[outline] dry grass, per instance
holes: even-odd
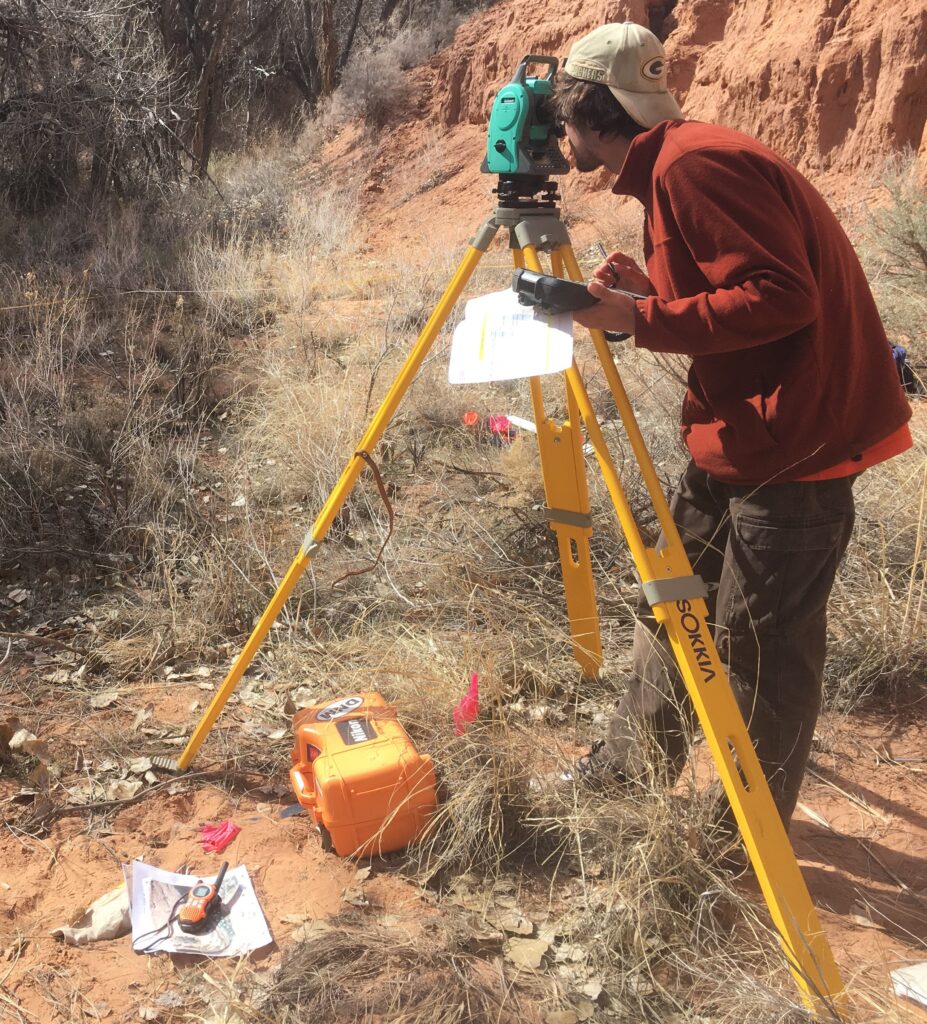
[[[920,683],[927,668],[925,524],[927,513],[927,439],[923,417],[924,398],[913,398],[914,416],[911,422],[914,446],[910,451],[866,472],[856,484],[857,528],[839,575],[830,606],[829,689],[834,706],[848,710],[871,701],[883,702]],[[914,158],[910,155],[890,160],[882,177],[883,195],[857,228],[858,246],[892,343],[905,346],[909,364],[922,381],[927,375],[927,207]]]
[[[320,935],[296,946],[285,959],[269,993],[252,1020],[277,1024],[314,1017],[339,1022],[386,1020],[400,1024],[449,1024],[460,1021],[491,1022],[539,1021],[544,989],[555,989],[553,983],[527,977],[517,985],[475,952],[472,933],[436,917],[416,935],[405,921],[389,927],[373,924],[363,914],[347,913],[333,920]]]
[[[830,637],[827,683],[832,706],[847,711],[871,703],[885,703],[920,683],[927,668],[927,608],[924,525],[927,508],[927,440],[919,423],[915,425],[915,448],[868,472],[856,483],[857,526],[834,588],[829,611]],[[889,494],[891,511],[886,516],[886,501]]]

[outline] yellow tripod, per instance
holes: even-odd
[[[645,547],[576,364],[564,372],[569,419],[558,425],[546,418],[540,379],[530,380],[550,525],[558,540],[574,653],[584,672],[594,675],[603,662],[589,546],[591,520],[579,422],[583,421],[648,601],[658,622],[663,623],[728,797],[792,973],[808,1006],[824,1019],[842,1020],[846,1003],[842,982],[716,649],[708,621],[704,583],[694,575],[604,335],[595,329],[590,334],[667,543],[661,551]],[[552,195],[544,199],[501,204],[478,232],[346,467],[254,630],[195,729],[176,766],[182,771],[189,765],[257,651],[298,580],[321,545],[360,474],[480,260],[500,228],[507,228],[515,266],[541,272],[539,252],[548,253],[553,274],[579,281],[583,278]]]

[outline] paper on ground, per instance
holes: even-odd
[[[896,995],[909,998],[927,1008],[927,961],[917,964],[898,969],[890,973]]]
[[[69,945],[81,946],[89,943],[123,937],[130,929],[130,907],[127,883],[124,883],[100,897],[90,905],[72,926],[60,926],[52,930],[52,936],[60,939]]]
[[[517,416],[510,415],[506,416],[510,424],[518,428],[532,433],[537,434],[537,427],[535,423]],[[592,455],[595,451],[594,447],[589,441],[582,444],[582,450],[585,455]]]
[[[532,433],[537,434],[537,427],[535,423],[529,420],[516,416],[508,415],[507,418],[512,425],[518,428]]]
[[[552,315],[540,312],[537,308],[522,305],[511,289],[474,298],[466,303],[464,318],[454,331],[450,356],[449,381],[454,384],[477,383],[543,375],[564,370],[571,365],[573,356],[572,315],[568,313]]]
[[[177,923],[158,931],[169,919],[180,896],[186,894],[199,880],[212,881],[215,876],[197,876],[168,872],[136,860],[131,864],[131,914],[133,951],[141,952],[195,953],[208,956],[239,956],[268,944],[272,939],[246,867],[241,865],[227,872],[220,891],[222,906],[215,924],[203,934],[187,934],[181,931]]]

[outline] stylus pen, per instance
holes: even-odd
[[[598,241],[596,244],[602,258],[606,263],[614,278],[615,286],[617,286],[620,280],[620,272],[616,269],[612,263],[608,262],[608,254],[606,249],[602,242]],[[645,299],[647,296],[616,287],[614,290],[619,291],[635,299]]]

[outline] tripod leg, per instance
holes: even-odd
[[[585,676],[595,677],[602,665],[602,652],[589,541],[592,534],[592,521],[581,444],[580,415],[571,391],[567,389],[568,419],[558,426],[545,416],[540,380],[532,377],[530,383],[549,524],[557,539],[574,655]]]
[[[607,344],[600,330],[590,332],[668,545],[659,552],[644,546],[577,367],[566,371],[641,580],[657,621],[665,625],[670,642],[732,808],[789,965],[807,1004],[818,1014],[842,1020],[846,1004],[842,980],[751,741],[711,635],[706,603],[698,594],[700,581],[695,578]],[[582,278],[571,248],[562,247],[564,262],[573,280]]]
[[[302,546],[232,667],[201,718],[177,763],[178,769],[183,770],[190,764],[269,631],[271,626],[309,563],[312,555],[324,540],[335,518],[354,486],[365,464],[363,456],[359,452],[368,453],[375,447],[419,370],[424,359],[497,230],[491,219],[486,223],[473,241],[360,442],[356,453],[348,463],[315,522],[305,538]]]
[[[566,387],[568,419],[559,426],[546,417],[540,379],[531,377],[530,383],[549,524],[557,540],[574,656],[585,676],[596,677],[601,667],[603,659],[590,546],[592,527],[587,480],[583,455],[579,411],[570,388]],[[521,250],[515,250],[517,267],[522,262],[531,270],[541,270],[535,247],[530,245]],[[552,259],[554,268],[558,267],[555,249]]]

